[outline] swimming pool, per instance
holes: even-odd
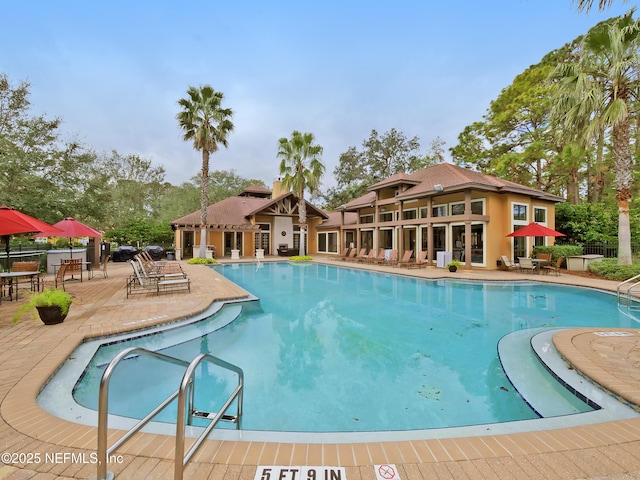
[[[177,340],[165,332],[133,341],[136,345],[142,341],[169,354],[188,359],[206,351],[245,369],[245,396],[243,428],[253,430],[343,432],[415,430],[531,419],[538,417],[512,387],[501,368],[495,349],[499,339],[509,332],[531,328],[565,326],[602,326],[635,327],[631,320],[617,311],[614,296],[590,290],[530,283],[476,283],[451,280],[434,281],[321,264],[299,265],[272,263],[261,265],[227,265],[218,271],[260,298],[260,303],[230,306],[210,319],[197,323]],[[147,364],[147,359],[134,359],[112,379],[112,394],[109,410],[121,415],[140,415],[148,412],[147,401],[175,390],[181,370]],[[73,393],[79,403],[95,409],[98,382],[106,361],[131,344],[120,343],[99,349]],[[216,392],[228,392],[233,380],[205,369],[199,373],[217,386]],[[212,411],[219,400],[208,393],[195,403],[208,402]],[[570,414],[589,409],[579,401],[573,401]],[[228,316],[231,323],[220,329],[219,316]],[[167,422],[175,418],[175,411],[168,415]]]

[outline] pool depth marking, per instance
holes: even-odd
[[[327,466],[258,466],[253,480],[346,480],[345,467]]]

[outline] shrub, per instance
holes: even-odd
[[[559,257],[563,256],[565,259],[570,256],[577,256],[583,254],[583,250],[582,246],[576,245],[554,245],[552,246],[540,246],[534,247],[533,252],[534,256],[540,253],[549,253],[552,255],[551,259],[551,263],[555,265],[555,263]]]
[[[617,265],[617,259],[604,259],[599,262],[593,262],[589,264],[589,271],[594,274],[606,279],[612,280],[623,281],[640,274],[640,263],[636,261],[631,265]]]
[[[215,259],[211,258],[192,258],[187,261],[188,264],[197,265],[195,264],[200,264],[204,265],[213,264],[217,263]]]

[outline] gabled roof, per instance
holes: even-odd
[[[344,209],[353,210],[375,204],[375,191],[381,189],[402,184],[411,185],[407,190],[398,194],[396,198],[402,200],[425,197],[450,193],[470,188],[489,191],[518,193],[553,202],[564,202],[563,198],[519,184],[447,163],[442,163],[434,166],[425,168],[409,175],[405,174],[397,174],[373,185],[369,188],[370,192],[346,204]],[[441,190],[435,190],[437,184]]]
[[[230,197],[207,207],[207,224],[210,226],[232,226],[236,228],[247,228],[251,229],[255,227],[250,221],[250,217],[261,212],[287,197],[292,197],[293,202],[298,200],[291,192],[282,195],[274,199],[238,196]],[[187,215],[177,219],[171,222],[172,225],[181,226],[199,226],[201,219],[201,212],[198,210]],[[327,218],[327,214],[322,210],[307,202],[307,211],[309,217],[319,216],[324,219]]]

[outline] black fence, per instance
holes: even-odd
[[[618,243],[606,242],[586,242],[582,244],[583,254],[595,254],[602,255],[606,258],[617,258],[618,254]],[[632,255],[640,255],[640,243],[631,243]],[[561,239],[557,238],[555,243],[558,245],[576,245],[568,242],[563,243]]]

